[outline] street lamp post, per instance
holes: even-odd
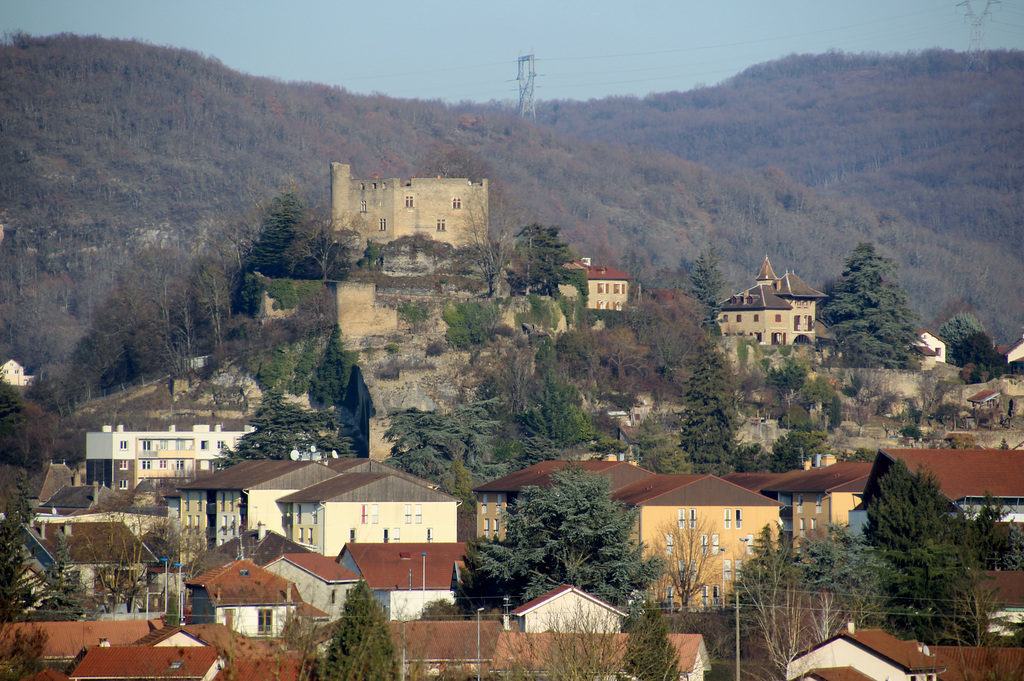
[[[168,574],[169,558],[160,558],[160,561],[164,563],[165,571],[165,579],[164,602],[164,612],[165,620],[167,615],[168,605],[169,585]]]
[[[178,613],[177,612],[178,620],[178,626],[184,625],[183,610],[183,602],[181,590],[182,590],[182,564],[179,562],[173,565],[178,568],[178,575],[176,600]]]
[[[739,576],[739,572],[737,569],[734,573],[735,610],[735,680],[740,681],[740,652],[739,599],[740,597],[738,584]],[[746,550],[748,538],[744,537],[740,538],[741,546],[741,555],[746,555]]]
[[[481,675],[481,654],[480,615],[483,609],[482,607],[477,608],[477,681],[480,681]]]

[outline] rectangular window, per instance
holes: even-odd
[[[389,529],[385,528],[383,530],[383,543],[389,543],[390,541],[390,536]]]
[[[380,218],[379,221],[379,231],[386,231],[387,229],[387,222],[386,218]]]
[[[746,555],[753,555],[754,547],[753,548],[754,542],[754,534],[748,534],[746,543],[745,541],[746,547]]]
[[[742,509],[737,508],[735,511],[735,525],[736,529],[742,529]]]
[[[349,537],[349,542],[355,542],[356,538],[356,529],[354,528],[350,528]]]
[[[446,231],[446,223],[445,219],[441,218],[437,219],[436,226],[436,231],[441,232]]]
[[[360,212],[362,213],[366,213],[367,211],[367,202],[363,199],[360,204]]]
[[[816,530],[817,526],[817,519],[813,518],[811,520],[811,531]]]
[[[677,525],[678,529],[684,529],[686,524],[685,509],[678,509],[678,514]]]
[[[455,210],[460,210],[462,207],[461,197],[456,197],[452,199],[452,208]]]
[[[702,593],[702,606],[707,607],[709,603],[709,588],[707,585],[703,585],[701,593]]]
[[[422,504],[415,504],[415,524],[422,524]]]
[[[273,611],[270,609],[258,609],[258,634],[263,635],[271,635],[273,632]]]
[[[484,524],[484,536],[489,538],[490,536],[490,519],[485,519]]]
[[[674,536],[670,533],[665,535],[665,546],[666,556],[672,556],[674,551]]]
[[[740,579],[741,575],[740,575],[742,568],[742,563],[743,563],[742,559],[736,559],[735,564],[735,570],[736,580]]]
[[[597,283],[597,293],[602,294],[605,292],[605,284],[601,283]]]
[[[719,534],[712,534],[712,555],[718,555],[719,551]]]
[[[731,508],[724,508],[724,529],[731,529]]]
[[[754,322],[759,322],[759,316],[758,314],[754,314],[753,319]]]
[[[185,468],[185,460],[180,459],[175,461],[175,467],[177,471],[183,471]]]
[[[378,524],[378,504],[371,504],[371,524]]]
[[[153,451],[153,442],[148,440],[143,440],[141,444],[142,444],[142,451]]]
[[[497,497],[495,504],[495,511],[496,515],[501,515],[503,511],[503,507],[504,495],[498,492]]]
[[[707,555],[708,551],[708,534],[701,534],[701,555]]]
[[[666,597],[667,603],[671,606],[673,603],[674,595],[674,591],[672,585],[667,587]]]
[[[200,442],[200,449],[203,450],[208,450],[209,448],[209,441],[204,440]]]
[[[713,605],[717,606],[721,605],[721,587],[718,585],[713,585]]]
[[[799,521],[799,533],[801,537],[805,537],[805,519],[801,518]]]
[[[414,206],[414,197],[408,194],[405,198],[405,207],[408,208],[413,208]]]
[[[696,529],[696,509],[691,508],[690,511],[689,521],[689,525],[690,529]]]
[[[782,315],[780,314],[776,314],[775,319],[776,323],[781,323],[782,321]]]
[[[412,524],[412,504],[405,504],[405,524]]]
[[[123,460],[119,462],[119,469],[122,470],[128,470],[129,468],[129,461],[125,460]],[[143,461],[143,463],[150,463],[147,461]]]
[[[217,448],[218,450],[222,450],[226,448],[226,442],[224,441],[218,441],[217,444]]]
[[[494,534],[495,538],[499,537],[499,520],[495,518],[494,525]]]
[[[723,577],[725,581],[732,581],[732,574],[731,559],[723,559]]]
[[[426,536],[427,538],[427,542],[432,542],[433,540],[433,532],[432,528],[427,528],[427,532]]]
[[[302,544],[305,540],[305,529],[300,527],[299,530],[298,541]]]
[[[152,461],[150,460],[142,460],[141,463],[141,469],[144,470],[151,470],[152,466]],[[124,467],[127,468],[127,466]]]
[[[128,480],[124,479],[123,479],[119,481],[119,489],[124,490],[128,489]]]
[[[483,515],[486,515],[488,511],[488,494],[484,492],[482,499],[481,506]]]
[[[817,494],[816,499],[816,514],[822,514],[822,500],[823,502],[822,494]]]
[[[797,513],[803,513],[803,494],[801,493],[797,495],[797,510],[796,508]]]
[[[361,508],[361,524],[368,524],[368,507],[364,504]]]
[[[393,534],[392,541],[395,542],[399,542],[400,540],[400,528],[396,528],[398,527],[392,529],[392,536]]]
[[[128,448],[128,442],[124,440],[123,440],[119,442],[119,448],[122,450],[127,450]]]
[[[318,518],[319,516],[317,507],[316,509],[315,507],[312,513],[312,519],[313,525],[317,525],[318,523]]]
[[[296,524],[301,525],[303,524],[303,512],[301,504],[296,504],[295,509],[296,507]]]
[[[736,322],[742,322],[742,314],[739,314],[739,312],[736,316]]]
[[[159,468],[162,469],[167,469],[167,460],[160,460],[159,463]]]

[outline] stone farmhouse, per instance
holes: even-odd
[[[774,345],[785,345],[793,343],[813,343],[816,337],[815,319],[817,302],[827,296],[809,286],[794,273],[787,272],[782,278],[776,276],[767,255],[753,287],[733,295],[723,302],[719,322],[723,335],[754,337],[759,344]]]
[[[365,242],[387,243],[406,236],[425,235],[457,247],[471,244],[480,229],[485,235],[488,223],[488,180],[477,183],[465,178],[412,178],[408,180],[376,177],[365,179],[352,178],[350,165],[341,163],[331,163],[331,214],[336,225],[357,231]]]
[[[591,264],[590,258],[583,258],[579,260],[574,260],[564,265],[568,269],[587,271],[588,287],[587,309],[592,309],[621,311],[628,302],[631,277],[615,268]]]

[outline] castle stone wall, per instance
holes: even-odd
[[[399,327],[397,311],[377,304],[376,297],[376,285],[371,283],[345,282],[330,282],[336,298],[337,318],[340,331],[345,337],[381,336],[397,332]]]

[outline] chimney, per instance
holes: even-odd
[[[503,631],[510,631],[510,616],[507,611],[503,616]]]
[[[73,532],[73,524],[69,522],[63,525],[63,532],[66,537],[71,536]]]
[[[124,432],[124,426],[122,425],[118,425],[116,428],[116,432]]]
[[[168,431],[169,432],[176,432],[176,425],[173,425],[173,424],[169,426]]]
[[[289,582],[287,582],[287,594],[286,598],[288,603],[292,603],[292,584],[289,580]]]
[[[856,634],[856,629],[854,621],[852,619],[847,621],[846,629],[847,627],[847,633],[852,636]]]
[[[46,540],[46,529],[47,523],[40,523],[38,529],[41,539]]]
[[[99,647],[111,647],[111,645],[108,639],[106,638],[100,638],[99,641]]]
[[[257,523],[257,540],[261,542],[265,539],[266,535],[266,527],[262,521]]]

